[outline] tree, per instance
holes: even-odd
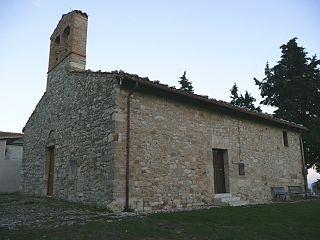
[[[316,55],[311,58],[307,58],[307,53],[303,47],[298,46],[296,42],[297,38],[292,38],[287,44],[283,44],[280,48],[282,53],[280,61],[274,67],[270,68],[267,62],[265,72],[265,78],[260,81],[254,78],[255,84],[259,86],[263,99],[260,104],[273,106],[277,108],[274,113],[275,116],[281,118],[301,124],[302,124],[310,130],[303,133],[303,140],[306,164],[308,168],[315,166],[317,171],[320,172],[320,84],[320,71],[318,67],[320,60],[317,59]]]
[[[238,88],[236,84],[234,82],[234,84],[231,90],[230,89],[231,95],[231,99],[232,99],[230,103],[236,106],[248,108],[250,110],[261,112],[261,111],[260,107],[256,107],[254,106],[254,102],[257,100],[253,97],[246,91],[244,97],[242,94],[238,95]]]
[[[181,80],[179,82],[181,85],[180,89],[185,91],[189,93],[193,93],[194,91],[192,84],[193,83],[189,81],[186,77],[186,71],[184,71],[184,73],[180,78]]]

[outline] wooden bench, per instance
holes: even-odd
[[[286,192],[284,187],[271,187],[271,189],[273,196],[273,200],[275,200],[276,201],[281,199],[282,200],[286,200],[286,196],[289,194]]]
[[[288,186],[288,191],[290,198],[290,200],[293,200],[297,198],[304,198],[306,197],[306,193],[304,192],[302,187],[300,186]]]

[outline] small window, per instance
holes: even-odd
[[[245,168],[244,163],[241,159],[240,162],[238,164],[239,172],[239,176],[244,176],[245,174]]]
[[[70,27],[68,26],[64,29],[63,33],[63,37],[68,37],[70,33]]]
[[[288,146],[288,140],[287,131],[283,131],[283,140],[284,146]]]
[[[60,36],[57,36],[55,39],[55,42],[58,46],[60,43]]]

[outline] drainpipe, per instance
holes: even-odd
[[[134,88],[130,91],[127,97],[127,132],[126,151],[126,170],[125,189],[125,203],[124,212],[128,212],[132,211],[129,206],[129,170],[130,164],[129,166],[130,150],[130,99],[131,95],[135,92],[138,86],[138,82],[136,82],[136,84]]]
[[[300,134],[299,138],[300,146],[301,158],[302,164],[302,168],[304,180],[304,187],[306,195],[307,196],[308,187],[307,184],[307,171],[305,163],[304,153],[303,146],[302,136]]]

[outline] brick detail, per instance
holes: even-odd
[[[85,69],[86,57],[87,26],[88,22],[88,18],[86,14],[79,11],[73,11],[67,14],[64,14],[58,24],[50,38],[50,50],[48,72],[52,70],[68,57],[69,67],[76,69]]]

